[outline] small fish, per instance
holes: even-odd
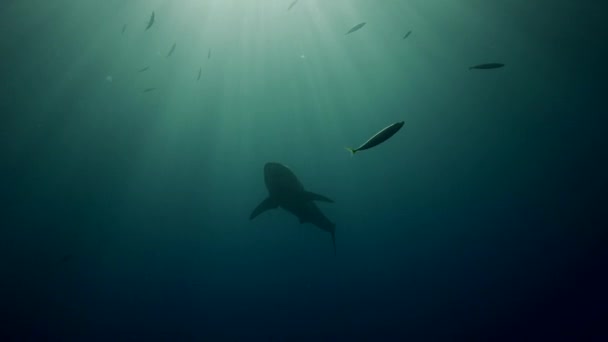
[[[212,58],[211,57],[211,49],[209,49],[208,52],[208,59]]]
[[[169,52],[166,57],[167,57],[167,58],[171,56],[175,50],[176,47],[176,43],[174,43],[171,48]]]
[[[469,67],[469,70],[476,69],[493,69],[500,68],[505,66],[505,64],[501,63],[484,63],[486,64],[481,64]]]
[[[145,88],[143,92],[145,93],[150,92],[156,90],[156,88]]]
[[[202,67],[200,68],[199,69],[197,80],[198,81],[200,80],[202,73]]]
[[[147,66],[137,71],[139,72],[142,73],[140,72],[144,72],[148,70],[149,70],[149,66]]]
[[[401,129],[404,124],[403,120],[402,122],[398,122],[390,125],[386,127],[374,135],[358,148],[346,148],[353,155],[359,151],[369,149],[378,145],[382,143],[394,135],[398,131]]]
[[[124,24],[122,29],[121,33],[124,34],[127,28],[127,24]]]
[[[350,34],[359,30],[367,24],[364,22],[361,23],[356,25],[349,30],[346,34],[346,35]]]
[[[411,30],[409,31],[404,35],[402,39],[404,40],[406,39],[411,35],[412,31]]]
[[[288,11],[292,9],[298,2],[298,0],[294,0],[290,5],[288,8]]]
[[[154,23],[155,21],[155,12],[153,11],[150,18],[146,28],[145,30],[147,31]]]

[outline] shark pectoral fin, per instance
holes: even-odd
[[[273,200],[269,197],[264,200],[255,208],[251,214],[249,219],[251,220],[253,219],[262,213],[268,210],[274,209],[278,207],[278,204]]]
[[[319,201],[331,203],[334,203],[334,201],[325,196],[311,192],[307,191],[305,191],[305,195],[307,200],[314,201]]]

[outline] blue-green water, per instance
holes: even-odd
[[[301,0],[288,10],[291,0],[177,0],[173,1],[9,0],[0,3],[0,261],[0,336],[3,340],[114,341],[126,340],[275,341],[342,341],[603,340],[602,319],[608,312],[605,271],[606,155],[606,13],[600,1],[441,1]],[[263,177],[263,164],[272,161],[287,164],[307,188],[336,200],[318,206],[336,225],[337,256],[333,256],[330,235],[278,209],[248,221],[249,213],[267,194]],[[351,157],[344,147],[359,145],[380,129],[399,120],[406,125],[386,143]],[[504,69],[468,70],[471,65],[490,62],[506,63]],[[362,21],[367,25],[350,35],[344,33]],[[155,22],[147,32],[145,28],[154,10]]]

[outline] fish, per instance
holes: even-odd
[[[121,33],[124,34],[127,28],[127,24],[124,24],[122,29]]]
[[[404,35],[402,39],[404,40],[406,39],[411,35],[412,31],[411,30],[409,31]]]
[[[269,162],[264,165],[264,179],[266,187],[268,191],[268,197],[258,204],[250,215],[249,219],[252,220],[262,213],[279,207],[296,216],[299,220],[300,224],[309,223],[331,234],[334,254],[335,256],[336,250],[335,229],[336,225],[327,218],[316,205],[315,201],[333,203],[334,201],[325,196],[305,190],[302,184],[292,170],[285,165],[275,162]]]
[[[292,9],[298,2],[298,0],[294,0],[290,5],[289,4],[288,11]]]
[[[202,73],[202,68],[203,67],[199,68],[198,77],[197,76],[197,81],[200,80]]]
[[[398,131],[403,127],[404,123],[402,120],[401,122],[397,122],[390,125],[384,128],[374,135],[364,143],[360,146],[356,148],[351,148],[347,147],[346,149],[351,152],[352,155],[360,151],[369,149],[378,145],[384,142],[394,135]]]
[[[171,56],[175,50],[176,46],[176,43],[174,43],[171,48],[166,57],[167,57],[167,58]]]
[[[148,70],[149,70],[149,66],[147,66],[143,68],[138,70],[138,72],[142,73],[140,72],[144,72]]]
[[[145,30],[146,31],[153,26],[153,25],[155,21],[155,12],[153,11],[150,18]]]
[[[486,64],[481,64],[469,67],[469,70],[476,69],[494,69],[501,68],[505,66],[505,64],[501,63],[484,63]]]
[[[212,58],[211,57],[211,50],[209,47],[208,54],[208,59]]]
[[[149,92],[154,91],[157,89],[155,88],[147,88],[142,92],[146,93]]]
[[[350,34],[359,30],[366,25],[366,22],[361,22],[363,23],[360,23],[351,28],[345,35],[346,35]]]

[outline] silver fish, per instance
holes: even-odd
[[[364,143],[360,146],[356,148],[351,148],[347,147],[346,149],[352,153],[353,155],[359,151],[366,150],[376,146],[382,143],[387,140],[403,127],[404,123],[403,121],[394,123],[384,128],[374,135]]]
[[[351,28],[346,34],[347,35],[357,31],[364,27],[366,24],[366,22],[361,22],[363,23],[360,23]]]
[[[145,30],[147,31],[150,27],[151,28],[155,21],[155,12],[153,11],[150,18],[146,28]]]
[[[167,58],[171,56],[175,50],[176,47],[176,43],[174,43],[171,48],[169,52],[166,57],[167,57]]]
[[[288,11],[292,9],[298,2],[298,0],[294,0],[290,5],[288,8]]]
[[[486,64],[481,64],[469,67],[469,70],[474,69],[493,69],[500,68],[505,66],[505,64],[501,63],[484,63]]]

